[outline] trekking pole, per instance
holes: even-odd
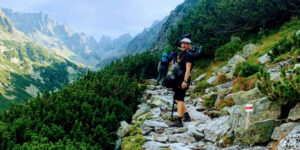
[[[173,118],[173,114],[175,102],[175,99],[173,99],[173,103],[172,107],[171,118]]]

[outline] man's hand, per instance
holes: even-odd
[[[182,82],[181,88],[183,89],[187,88],[188,84],[186,82]]]

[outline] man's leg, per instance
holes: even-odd
[[[157,81],[157,85],[158,84],[162,77],[162,72],[160,67],[159,69]]]
[[[187,110],[183,101],[177,100],[175,100],[177,104],[177,109],[178,117],[183,117],[183,115],[186,111],[187,113]]]
[[[165,79],[168,71],[168,67],[164,67],[166,68],[163,68],[162,79]]]

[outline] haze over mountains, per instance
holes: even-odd
[[[4,13],[10,18],[15,25],[17,29],[23,32],[32,40],[52,51],[75,62],[81,63],[87,66],[91,67],[99,63],[99,59],[104,59],[112,56],[116,53],[122,52],[122,50],[126,49],[128,42],[132,39],[131,35],[127,34],[122,35],[118,38],[114,40],[107,36],[103,36],[98,43],[94,37],[88,36],[84,33],[76,33],[67,25],[60,24],[52,20],[47,14],[42,13],[21,13],[15,12],[10,9],[3,9]]]

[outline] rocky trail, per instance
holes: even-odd
[[[206,89],[205,94],[197,98],[191,98],[190,95],[193,91],[195,87],[191,86],[187,93],[187,97],[185,99],[185,103],[192,120],[191,122],[185,122],[183,128],[169,128],[172,105],[173,93],[171,89],[167,89],[159,85],[157,86],[155,80],[150,80],[148,87],[144,94],[145,102],[139,105],[138,109],[132,118],[131,125],[124,121],[121,122],[121,126],[118,131],[118,135],[120,138],[119,143],[125,139],[130,137],[128,130],[132,129],[140,131],[140,133],[145,140],[142,147],[143,149],[152,150],[168,149],[175,150],[196,150],[200,149],[213,150],[217,150],[221,149],[228,150],[269,150],[274,144],[278,145],[278,150],[284,150],[289,149],[293,150],[300,149],[300,104],[291,110],[287,119],[283,120],[276,119],[280,116],[280,105],[271,101],[256,88],[246,91],[240,91],[232,94],[232,81],[220,85],[216,85]],[[257,46],[249,44],[244,47],[243,52],[234,56],[226,66],[217,69],[213,72],[213,76],[206,81],[212,85],[218,74],[223,73],[232,78],[233,67],[239,62],[245,61],[250,54]],[[220,100],[220,95],[225,93],[224,99],[232,99],[235,105],[218,110],[213,108],[207,109],[204,104],[204,99],[214,96],[217,97],[215,103]],[[290,65],[290,59],[267,67],[268,72],[270,72],[273,81],[280,76],[280,68]],[[248,115],[245,110],[245,104],[253,104],[254,110]],[[265,64],[269,58],[265,55],[258,60],[261,64]],[[194,82],[199,82],[205,78],[205,74],[198,77]],[[174,116],[177,116],[175,104]],[[300,65],[296,63],[295,68]],[[276,142],[281,139],[280,143]]]

